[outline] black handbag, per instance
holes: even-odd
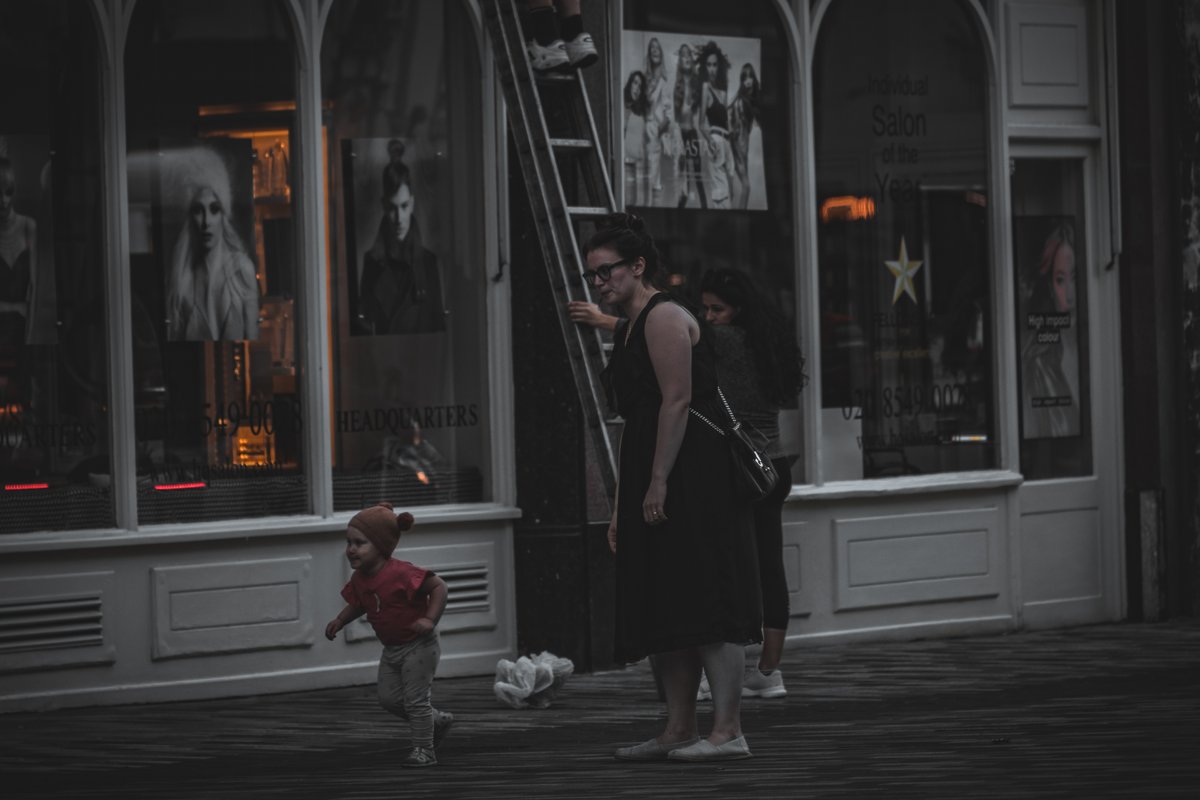
[[[729,418],[730,426],[725,428],[708,419],[693,408],[688,409],[692,414],[725,437],[729,447],[735,494],[739,499],[751,502],[761,500],[774,489],[778,481],[778,474],[770,460],[763,451],[766,445],[765,437],[755,429],[744,425],[737,419],[719,387],[717,392]]]

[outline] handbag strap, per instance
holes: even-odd
[[[722,436],[726,436],[727,432],[722,428],[699,412],[693,407],[689,407],[689,412],[702,421]]]
[[[732,430],[736,430],[740,427],[741,423],[734,414],[719,385],[717,386],[717,394],[730,420]]]
[[[735,431],[740,429],[741,423],[734,414],[729,404],[719,386],[717,388],[717,394],[726,412],[730,421],[730,426],[729,430]],[[689,412],[693,414],[723,436],[727,434],[726,430],[703,415],[693,407],[689,405]]]

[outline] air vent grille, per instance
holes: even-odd
[[[437,574],[447,583],[448,593],[446,612],[459,612],[481,610],[486,610],[490,604],[490,583],[486,566],[471,566],[436,570]]]
[[[99,593],[85,596],[42,598],[18,603],[0,604],[0,654],[103,645],[102,602]]]

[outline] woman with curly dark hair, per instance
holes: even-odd
[[[806,380],[802,356],[787,321],[778,305],[761,292],[747,274],[737,269],[709,270],[702,278],[700,291],[707,321],[713,326],[719,380],[736,415],[743,423],[759,430],[768,439],[767,452],[780,478],[775,490],[753,506],[763,604],[763,647],[756,669],[747,670],[742,695],[768,698],[786,695],[779,667],[789,618],[788,593],[782,555],[782,507],[792,486],[790,465],[798,453],[789,452],[780,437],[779,410],[793,405]]]

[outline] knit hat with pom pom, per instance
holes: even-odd
[[[398,515],[393,512],[393,507],[390,503],[382,502],[356,514],[349,522],[349,526],[361,531],[384,557],[390,557],[398,543],[402,531],[410,529],[414,522],[414,517],[409,512],[402,512]]]

